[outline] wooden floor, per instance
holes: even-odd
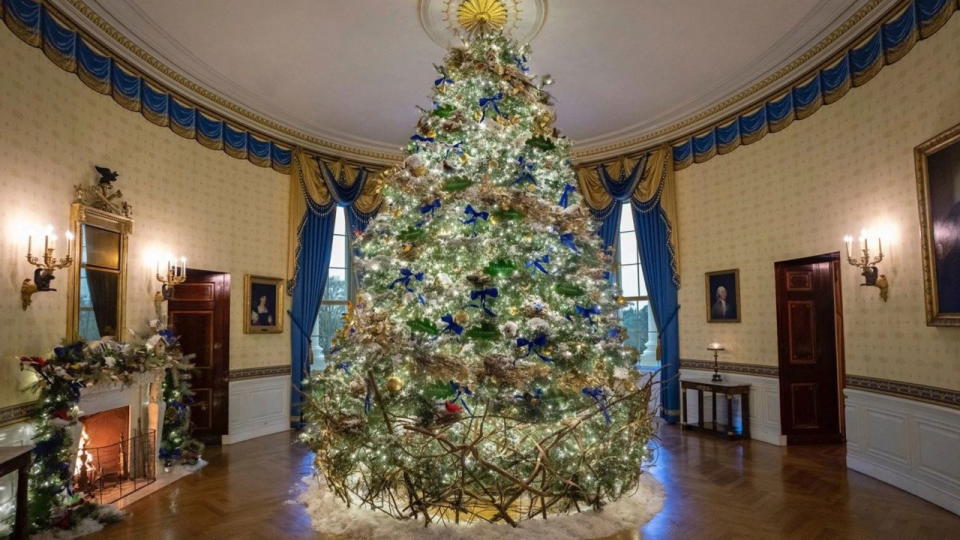
[[[756,442],[729,442],[667,426],[662,429],[660,445],[652,472],[666,487],[665,508],[639,531],[639,537],[653,539],[753,539],[795,538],[802,539],[943,539],[960,537],[960,517],[884,483],[845,469],[843,446],[814,446],[783,448]],[[208,449],[209,464],[205,469],[131,505],[129,518],[87,538],[144,540],[205,539],[291,539],[324,538],[311,530],[307,516],[298,505],[286,502],[294,498],[299,479],[311,473],[309,452],[294,442],[292,434],[282,433],[219,449]],[[616,538],[638,538],[633,530]],[[523,538],[505,529],[504,538]]]

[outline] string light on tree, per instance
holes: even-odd
[[[452,49],[437,71],[432,108],[423,111],[409,142],[404,163],[390,170],[382,193],[387,206],[355,242],[360,290],[348,325],[328,366],[309,381],[306,442],[316,451],[316,464],[331,490],[341,499],[404,519],[421,519],[428,523],[484,520],[518,524],[521,520],[601,506],[634,489],[639,479],[646,441],[652,436],[648,386],[638,387],[633,366],[638,352],[623,344],[625,333],[618,323],[619,293],[607,279],[612,256],[603,249],[594,218],[580,206],[567,141],[554,129],[548,75],[538,80],[528,72],[528,48],[490,31],[477,30],[465,46]]]

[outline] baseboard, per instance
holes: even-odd
[[[229,385],[230,407],[228,433],[222,437],[222,444],[228,445],[258,437],[289,430],[290,390],[291,385],[289,374],[271,377],[262,377],[235,381],[231,380]]]
[[[847,430],[847,466],[851,469],[881,480],[940,506],[956,514],[960,514],[960,459],[956,456],[960,445],[960,410],[868,391],[846,388],[845,393],[845,411]]]
[[[787,443],[781,434],[780,417],[779,379],[768,376],[763,376],[740,373],[721,373],[725,381],[747,384],[751,384],[750,397],[750,431],[751,439],[774,445],[783,446]],[[679,371],[682,379],[688,378],[709,379],[711,371],[683,368]],[[687,418],[691,421],[695,421],[696,417],[692,407]],[[709,408],[705,403],[705,416],[709,417]],[[691,404],[694,398],[692,392],[688,398]],[[722,408],[724,404],[719,400],[717,406]],[[721,413],[718,408],[718,416],[723,417]]]

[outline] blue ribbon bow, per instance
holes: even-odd
[[[565,233],[560,235],[559,239],[561,243],[569,248],[576,253],[580,253],[580,251],[577,247],[574,242],[574,237],[575,237],[573,233]]]
[[[569,204],[569,195],[577,190],[574,185],[568,183],[564,185],[563,191],[558,203],[562,208],[567,208]]]
[[[446,72],[443,68],[437,68],[441,76],[434,81],[434,85],[438,87],[447,84],[452,84],[455,82],[453,79],[449,78]]]
[[[532,353],[537,355],[542,361],[552,363],[553,360],[540,352],[540,350],[547,345],[549,341],[547,336],[544,334],[538,334],[532,341],[526,338],[520,337],[516,340],[516,345],[518,348],[527,347],[527,352],[519,358],[525,358]]]
[[[576,314],[581,316],[589,320],[591,324],[595,324],[592,317],[595,315],[599,315],[603,312],[598,304],[588,308],[576,304],[575,309]]]
[[[520,56],[514,56],[514,62],[521,70],[521,71],[525,73],[529,71],[529,67],[526,65],[527,59],[526,55]]]
[[[513,398],[517,400],[528,401],[534,399],[541,399],[544,392],[542,388],[536,388],[532,394],[529,392],[525,392],[522,394],[515,394]]]
[[[455,322],[452,315],[449,313],[441,317],[442,321],[448,325],[440,332],[449,331],[457,335],[461,335],[465,329],[463,327]]]
[[[611,424],[611,417],[608,410],[608,406],[605,393],[602,386],[598,386],[594,387],[586,387],[582,389],[582,393],[594,399],[598,407],[602,412],[607,424]]]
[[[466,401],[465,396],[470,396],[474,395],[467,385],[463,385],[455,381],[451,380],[449,383],[451,388],[455,395],[451,401],[455,403],[459,401],[459,402],[470,415],[473,415]]]
[[[480,299],[480,303],[479,305],[471,303],[467,307],[482,309],[487,315],[495,317],[498,316],[486,306],[487,297],[494,298],[498,297],[498,288],[488,288],[486,289],[476,289],[471,292],[470,296],[471,300],[475,300]]]
[[[548,253],[539,258],[536,258],[526,263],[525,267],[533,269],[532,270],[534,274],[538,270],[545,274],[549,274],[549,271],[542,265],[550,262],[550,257]]]
[[[496,112],[497,116],[501,116],[502,114],[499,108],[499,103],[503,98],[503,93],[499,91],[496,95],[480,99],[479,102],[482,112],[482,116],[480,122],[484,122],[488,108],[492,106],[493,110]]]
[[[430,214],[431,219],[434,215],[435,211],[441,207],[441,203],[440,199],[435,199],[433,202],[426,205],[423,205],[420,209],[420,213],[425,215],[426,214]]]
[[[350,369],[352,362],[346,361],[342,362],[340,362],[336,364],[336,368],[338,369],[342,369],[346,375],[350,375]]]
[[[419,272],[415,273],[408,268],[402,268],[400,271],[400,277],[394,280],[388,287],[390,289],[394,289],[395,285],[399,283],[403,285],[406,291],[411,293],[416,292],[410,285],[411,279],[423,282],[424,278],[424,272]],[[422,304],[426,304],[424,297],[418,293],[418,301]]]
[[[425,137],[418,134],[414,134],[410,139],[414,141],[421,142],[431,142],[429,143],[435,142],[435,138],[431,137]]]
[[[489,217],[489,213],[485,211],[477,211],[471,206],[473,205],[468,204],[465,209],[464,213],[471,217],[461,222],[464,224],[473,224],[473,234],[476,235],[476,228],[479,218],[486,221]]]

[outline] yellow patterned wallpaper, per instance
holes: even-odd
[[[925,325],[917,199],[912,148],[960,121],[960,18],[954,18],[938,34],[920,43],[901,61],[884,69],[877,77],[824,110],[754,144],[676,173],[682,278],[680,327],[681,358],[712,360],[705,348],[710,341],[719,341],[727,347],[720,361],[778,365],[774,262],[842,250],[844,234],[858,235],[861,228],[886,229],[890,237],[884,246],[886,258],[879,268],[891,281],[889,302],[882,303],[875,288],[860,287],[861,278],[856,268],[843,262],[842,277],[847,373],[960,390],[960,328],[932,328]],[[740,268],[742,324],[705,323],[704,271]]]
[[[25,259],[26,237],[17,231],[22,223],[51,224],[61,231],[67,227],[73,184],[95,179],[94,164],[106,165],[121,172],[119,186],[134,208],[134,233],[130,238],[127,325],[139,330],[153,314],[152,294],[158,284],[146,259],[151,250],[186,255],[190,267],[229,272],[232,278],[230,360],[231,369],[285,364],[289,362],[289,320],[284,334],[246,335],[242,333],[243,303],[242,290],[245,273],[282,277],[285,271],[288,177],[210,150],[152,124],[115,104],[110,98],[91,91],[73,75],[56,68],[39,50],[27,46],[4,28],[0,32],[0,232],[0,408],[31,399],[17,390],[24,382],[14,357],[19,354],[43,354],[63,337],[66,321],[66,273],[61,272],[53,283],[60,291],[36,294],[32,306],[24,313],[19,304],[20,281],[33,274]]]

